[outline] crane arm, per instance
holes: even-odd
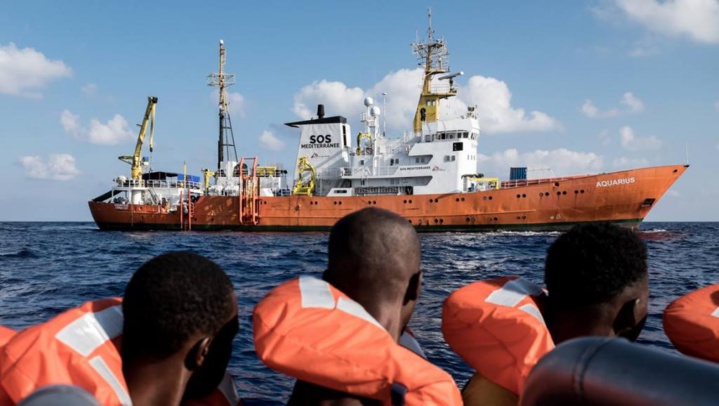
[[[142,172],[141,152],[147,130],[147,124],[150,123],[150,150],[152,151],[153,146],[152,146],[154,131],[155,108],[158,98],[150,96],[152,97],[148,97],[148,102],[139,133],[134,153],[132,156],[120,156],[119,159],[130,164],[131,166],[131,178],[134,180],[141,180]]]

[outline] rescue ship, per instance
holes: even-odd
[[[425,71],[412,129],[397,137],[387,137],[379,128],[380,109],[370,97],[364,100],[366,109],[362,116],[363,130],[353,136],[346,118],[341,116],[325,117],[323,105],[318,105],[317,118],[285,124],[300,131],[295,174],[288,183],[286,171],[277,166],[260,166],[257,157],[238,159],[228,109],[226,87],[234,83],[234,75],[224,73],[225,49],[221,40],[219,72],[209,76],[210,85],[219,87],[219,124],[218,161],[216,170],[202,169],[203,176],[145,170],[150,161],[140,156],[149,122],[150,128],[150,152],[152,148],[152,126],[157,98],[149,98],[134,155],[119,157],[132,165],[131,177],[119,176],[109,191],[89,202],[89,208],[98,227],[103,230],[230,230],[253,231],[327,231],[338,219],[351,212],[367,207],[379,207],[399,213],[420,231],[562,230],[578,223],[608,221],[635,229],[669,188],[689,167],[683,164],[642,168],[608,173],[537,179],[527,179],[526,168],[512,168],[509,181],[485,176],[477,168],[477,151],[480,127],[475,108],[470,106],[461,116],[443,120],[439,115],[440,101],[457,96],[454,80],[463,72],[451,73],[448,64],[448,48],[443,38],[435,38],[430,20],[426,41],[413,43],[413,49]]]

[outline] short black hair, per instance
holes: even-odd
[[[163,359],[179,351],[194,334],[216,334],[234,313],[233,286],[228,276],[216,263],[200,255],[189,252],[170,252],[158,256],[143,264],[134,274],[126,288],[122,306],[124,316],[122,353],[124,357],[146,356]]]
[[[632,230],[607,223],[588,223],[578,225],[559,237],[550,247],[546,258],[544,279],[551,303],[558,308],[570,308],[602,304],[612,299],[626,287],[644,278],[647,274],[647,250],[645,244]]]

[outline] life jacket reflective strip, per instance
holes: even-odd
[[[4,326],[0,326],[0,347],[4,346],[11,338],[15,336],[16,332],[13,330]]]
[[[663,320],[664,331],[677,350],[684,354],[719,363],[719,283],[692,292],[672,302],[664,311]]]
[[[539,306],[539,299],[543,294],[542,289],[521,278],[513,277],[506,277],[476,282],[458,289],[449,296],[443,304],[442,331],[446,342],[460,357],[485,378],[509,390],[518,395],[522,392],[526,378],[533,367],[541,357],[554,348],[554,344],[544,322]]]
[[[386,404],[391,402],[393,388],[407,388],[403,398],[407,405],[461,405],[461,395],[450,375],[398,344],[376,320],[360,305],[326,282],[312,277],[302,277],[284,283],[271,291],[256,306],[253,316],[255,347],[259,357],[269,367],[299,380],[360,397],[376,399]]]
[[[27,328],[14,336],[2,349],[0,368],[0,391],[4,392],[11,401],[16,403],[40,387],[52,384],[69,384],[78,386],[88,391],[103,405],[132,405],[122,373],[122,366],[119,352],[113,340],[119,336],[122,330],[122,312],[120,299],[114,298],[85,303],[79,307],[69,310],[42,324]]]
[[[28,328],[13,336],[5,348],[0,349],[0,406],[15,404],[41,387],[52,384],[71,384],[81,387],[89,392],[103,405],[132,405],[122,371],[122,364],[119,352],[123,321],[121,298],[113,298],[89,302],[60,314],[48,322]],[[227,373],[218,388],[206,398],[196,401],[195,405],[214,406],[235,406],[241,403],[231,376]],[[0,331],[3,336],[6,331]]]

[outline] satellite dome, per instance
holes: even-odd
[[[372,106],[370,109],[370,114],[372,117],[376,117],[380,115],[381,111],[379,107],[377,106]]]
[[[374,104],[374,102],[372,98],[370,97],[366,97],[364,100],[364,105],[368,107]]]

